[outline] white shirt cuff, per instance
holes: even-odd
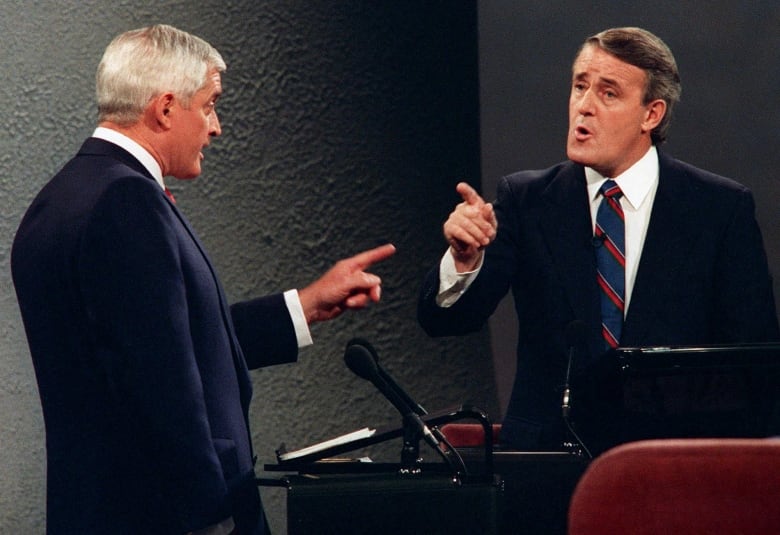
[[[439,278],[440,280],[439,291],[436,297],[436,301],[437,305],[443,308],[447,308],[453,305],[463,294],[470,286],[480,272],[484,256],[484,252],[477,266],[473,271],[458,273],[455,267],[455,261],[450,249],[448,248],[441,260],[439,268]]]
[[[313,344],[313,340],[311,334],[308,324],[306,320],[297,290],[294,289],[284,292],[284,299],[293,323],[299,349]]]

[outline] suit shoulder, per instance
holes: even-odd
[[[158,205],[162,207],[167,201],[161,189],[153,179],[118,161],[102,156],[81,155],[73,158],[43,187],[30,204],[20,224],[19,233],[27,228],[36,232],[57,235],[63,232],[76,232],[99,214],[115,214],[120,207],[127,206],[126,211],[130,212],[143,205]]]
[[[79,154],[66,164],[63,168],[50,182],[60,197],[80,196],[93,198],[95,202],[112,190],[127,190],[152,193],[160,189],[154,179],[122,161],[105,155]]]
[[[571,161],[564,161],[545,169],[527,170],[518,171],[505,176],[500,179],[499,183],[509,187],[526,187],[540,184],[545,185],[560,176],[575,173],[583,168]]]
[[[502,197],[507,195],[515,197],[541,194],[550,188],[557,189],[558,186],[585,179],[583,167],[570,161],[565,161],[544,169],[519,171],[505,176],[500,179],[497,187],[498,197]]]
[[[714,228],[719,220],[724,225],[730,224],[736,214],[742,214],[746,217],[754,217],[755,205],[753,194],[749,188],[733,179],[697,167],[688,163],[666,157],[661,160],[660,175],[656,202],[676,206],[678,210],[689,221],[699,220],[704,225]]]
[[[664,157],[661,161],[661,173],[680,177],[689,182],[692,187],[702,192],[709,191],[715,194],[719,193],[726,194],[750,194],[749,188],[743,184],[732,178],[726,177],[680,160]]]

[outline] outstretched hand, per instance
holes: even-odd
[[[307,322],[311,323],[333,319],[349,309],[360,309],[365,307],[371,302],[378,302],[381,296],[381,278],[365,271],[372,265],[388,258],[396,252],[395,245],[387,244],[382,246],[362,252],[354,256],[339,261],[321,277],[305,288],[299,290],[299,296]]]
[[[492,204],[486,203],[480,195],[464,181],[455,186],[457,191],[461,196],[464,202],[459,203],[444,224],[443,228],[444,236],[451,248],[458,272],[469,271],[475,268],[479,262],[483,249],[495,239],[498,226]]]

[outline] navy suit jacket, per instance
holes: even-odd
[[[433,336],[455,335],[479,330],[511,288],[519,324],[516,379],[504,422],[502,440],[519,448],[537,449],[560,445],[562,436],[561,393],[567,366],[565,328],[574,320],[582,320],[589,328],[586,346],[579,348],[575,372],[583,386],[604,352],[600,331],[600,310],[591,218],[583,166],[568,161],[542,171],[519,172],[500,180],[495,208],[499,226],[496,240],[487,248],[481,273],[452,308],[440,308],[434,303],[439,284],[438,266],[430,271],[422,286],[417,317],[426,331]],[[680,162],[659,151],[659,183],[621,340],[622,346],[706,344],[768,341],[780,338],[768,265],[750,191],[738,183]]]
[[[248,369],[297,359],[297,339],[281,294],[229,306],[214,269],[190,224],[138,161],[123,149],[104,141],[90,137],[78,153],[38,194],[21,222],[12,249],[13,277],[36,373],[46,429],[47,463],[47,531],[52,534],[173,534],[203,528],[232,516],[242,533],[263,533],[262,507],[254,478],[248,411],[252,390]]]

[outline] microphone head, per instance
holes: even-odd
[[[363,346],[372,356],[377,363],[378,361],[378,354],[372,344],[365,339],[360,337],[354,337],[347,343],[346,347],[347,349],[351,346],[356,345]]]
[[[579,347],[585,345],[587,338],[587,325],[583,320],[575,319],[569,323],[566,327],[564,335],[567,347]]]
[[[345,363],[351,371],[360,377],[371,381],[375,380],[379,375],[379,371],[376,358],[376,354],[369,343],[357,338],[350,341],[347,345],[344,356]]]

